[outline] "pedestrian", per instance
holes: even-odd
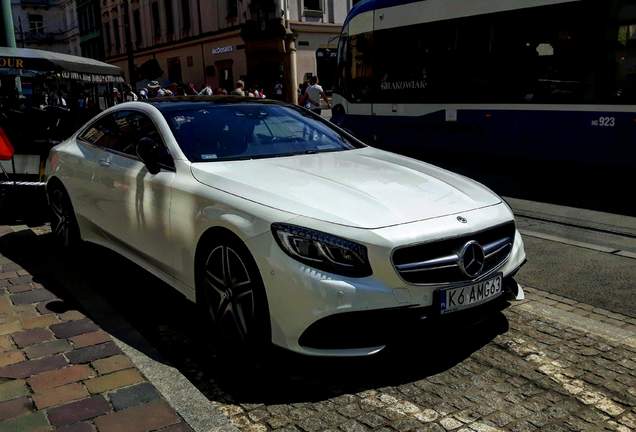
[[[117,104],[121,103],[121,95],[118,88],[117,87],[113,87],[112,92],[112,97],[113,105],[117,105]]]
[[[278,81],[277,81],[274,86],[274,97],[278,100],[282,100],[283,98],[283,86],[282,82]]]
[[[186,88],[186,93],[189,95],[198,95],[198,91],[197,91],[194,83],[193,82],[189,82]]]
[[[306,90],[309,86],[309,82],[308,81],[304,81],[303,83],[299,85],[298,92],[298,104],[306,108],[309,108],[307,100]]]
[[[166,95],[166,93],[164,89],[162,89],[158,81],[154,80],[150,81],[149,81],[147,85],[148,95],[149,98],[162,97]]]
[[[245,97],[246,95],[244,88],[245,88],[245,84],[243,80],[239,80],[236,82],[236,86],[235,89],[230,93],[233,95]]]
[[[321,96],[326,103],[328,108],[331,109],[330,103],[325,93],[323,88],[319,85],[319,81],[317,76],[312,76],[310,79],[310,84],[307,88],[305,92],[306,96],[306,106],[309,105],[309,109],[315,113],[319,115],[321,114],[321,106],[320,102]]]
[[[138,96],[133,92],[132,87],[128,84],[124,84],[123,89],[123,100],[127,102],[137,101],[138,100]]]
[[[210,84],[206,84],[198,93],[199,96],[211,96],[215,93],[214,92]]]

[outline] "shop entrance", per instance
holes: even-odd
[[[233,60],[223,60],[215,62],[216,69],[218,76],[219,87],[225,89],[229,92],[234,89],[235,84],[233,74]]]

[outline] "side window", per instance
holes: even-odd
[[[162,154],[162,164],[167,167],[172,168],[175,166],[172,158],[164,144],[158,131],[153,123],[145,114],[134,111],[121,111],[115,114],[115,122],[117,126],[119,141],[119,148],[113,149],[137,158],[136,146],[141,138],[148,137],[161,144]]]
[[[101,118],[90,126],[80,135],[80,139],[94,145],[107,148],[113,148],[118,146],[118,137],[116,125],[112,114]]]
[[[373,45],[373,33],[355,34],[348,38],[346,47],[342,48],[346,51],[342,54],[346,57],[346,62],[343,68],[341,77],[345,84],[345,95],[355,101],[369,101],[372,95],[374,80],[374,76],[372,59]]]

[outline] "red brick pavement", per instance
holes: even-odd
[[[109,432],[192,431],[119,349],[110,336],[77,310],[55,312],[60,301],[54,294],[32,279],[30,273],[0,254],[0,431],[38,432],[55,430],[66,432]],[[12,232],[0,226],[0,237]]]

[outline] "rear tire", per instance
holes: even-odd
[[[271,334],[268,307],[264,286],[257,266],[247,247],[237,238],[230,234],[220,232],[210,237],[202,246],[197,257],[196,275],[197,301],[208,323],[210,323],[215,331],[216,341],[222,355],[252,361],[260,356],[268,349],[271,342]]]
[[[74,250],[81,242],[79,227],[70,199],[66,191],[62,185],[55,182],[49,186],[47,191],[50,209],[52,214],[51,229],[54,237],[59,246],[66,250]]]

